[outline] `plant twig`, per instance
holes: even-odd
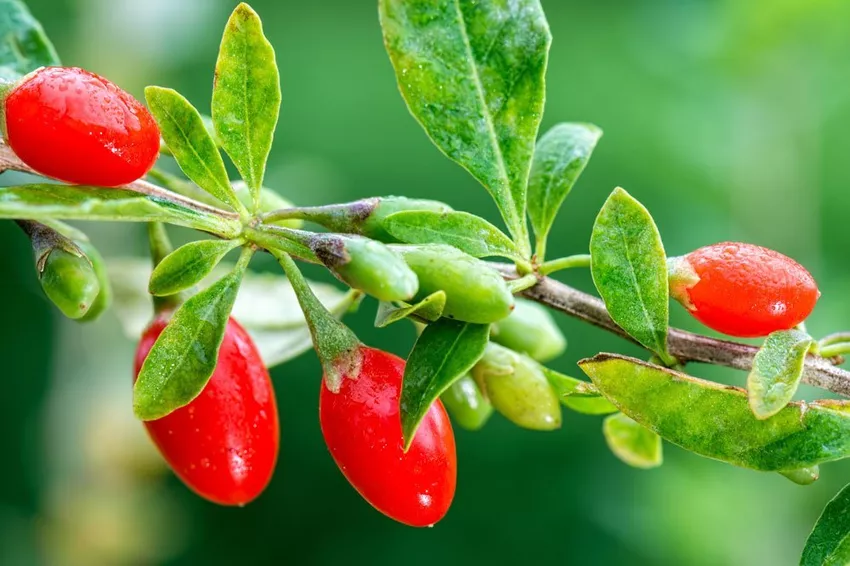
[[[238,214],[199,202],[149,182],[140,179],[132,183],[116,188],[132,191],[137,193],[171,202],[202,213],[212,214],[226,219],[239,220]],[[37,175],[41,174],[21,161],[7,144],[0,142],[0,173],[8,170],[12,170]]]
[[[705,336],[670,327],[668,338],[668,346],[671,354],[683,363],[698,362],[723,366],[746,371],[752,370],[753,358],[759,349],[755,346]],[[635,343],[610,317],[602,300],[549,278],[542,278],[538,284],[524,291],[523,296],[601,328]],[[832,360],[810,354],[805,361],[802,381],[810,385],[824,389],[840,395],[850,397],[850,372],[834,366]],[[507,279],[517,279],[517,274],[513,265],[492,263]]]

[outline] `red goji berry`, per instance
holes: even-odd
[[[271,478],[276,464],[279,442],[279,428],[276,401],[270,377],[250,336],[232,317],[228,323],[215,371],[200,395],[187,405],[162,418],[144,423],[152,439],[172,469],[188,487],[204,498],[221,505],[243,505],[253,500],[265,489]],[[157,317],[143,335],[135,358],[135,372],[137,376],[146,357],[168,322],[167,317]]]
[[[24,78],[8,95],[5,101],[5,138],[20,159],[39,173],[68,183],[112,187],[130,183],[144,176],[152,167],[158,155],[160,142],[158,126],[146,108],[132,96],[104,78],[80,68],[45,67]]]
[[[416,433],[408,451],[404,453],[399,404],[405,361],[393,355],[376,349],[364,347],[361,373],[357,379],[344,378],[339,393],[332,393],[323,382],[320,397],[320,420],[323,436],[333,458],[349,482],[374,508],[397,521],[412,526],[431,526],[444,517],[450,507],[456,487],[456,451],[453,431],[446,412],[439,400],[432,405]]]
[[[726,242],[700,248],[683,257],[671,259],[671,294],[685,306],[697,320],[717,331],[737,337],[761,337],[775,331],[793,328],[809,316],[820,294],[815,281],[809,272],[794,260],[775,251],[752,244]]]

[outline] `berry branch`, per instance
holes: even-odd
[[[239,220],[239,215],[198,201],[141,179],[116,188],[135,192],[139,194],[170,202],[198,212],[215,215],[228,220]],[[41,175],[20,159],[7,144],[0,141],[0,173],[10,170],[36,175]]]
[[[634,343],[639,344],[612,320],[602,300],[545,276],[534,286],[522,292],[525,297],[620,336]],[[672,327],[669,332],[668,343],[670,352],[680,363],[697,362],[722,366],[747,371],[753,368],[753,359],[759,350],[756,346],[704,336]],[[844,396],[850,396],[850,372],[835,366],[842,358],[825,358],[811,353],[805,359],[802,381],[810,385]],[[511,265],[493,263],[495,267],[508,279],[513,280],[518,278],[515,268]]]

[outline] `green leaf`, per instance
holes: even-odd
[[[777,413],[790,402],[796,391],[803,373],[805,359],[813,340],[807,333],[793,329],[771,333],[753,360],[753,368],[748,377],[747,386],[750,407],[757,418],[766,419]]]
[[[531,168],[528,186],[528,211],[539,249],[542,242],[545,249],[545,243],[558,211],[585,167],[602,133],[599,128],[591,124],[563,123],[555,126],[546,133],[537,143]],[[542,257],[537,258],[542,261]]]
[[[147,103],[159,126],[162,136],[176,161],[188,178],[200,187],[235,210],[243,210],[242,205],[230,183],[224,163],[216,143],[208,132],[201,116],[188,100],[174,90],[149,85],[145,90]]]
[[[232,314],[252,336],[267,367],[277,366],[313,348],[309,330],[290,283],[282,274],[249,272],[245,274]],[[147,291],[147,282],[151,275],[151,267],[149,258],[110,258],[108,265],[109,278],[114,291],[114,310],[128,339],[136,342],[152,316],[151,298]],[[345,292],[332,285],[311,281],[310,286],[319,299],[331,313],[340,318],[354,308],[362,295],[355,292]],[[232,270],[234,266],[222,263],[199,285],[205,289]]]
[[[806,542],[800,562],[800,566],[843,566],[850,563],[850,485],[843,488],[827,505],[816,523]]]
[[[226,220],[209,213],[188,208],[168,201],[122,189],[48,184],[33,184],[0,188],[0,218],[43,220],[52,218],[61,219],[105,221],[162,222],[223,234],[238,234],[240,229],[239,222]]]
[[[384,220],[383,227],[394,237],[402,242],[414,244],[448,244],[476,258],[498,256],[513,259],[522,259],[513,242],[497,228],[482,218],[466,212],[405,211],[392,214]]]
[[[197,284],[210,274],[227,253],[239,246],[241,242],[237,240],[201,240],[186,244],[166,256],[154,269],[149,282],[149,292],[156,296],[166,296],[175,294],[190,288]]]
[[[590,415],[605,415],[619,411],[613,404],[600,394],[593,384],[573,378],[541,365],[541,369],[552,387],[558,395],[562,405],[578,413]]]
[[[659,232],[649,212],[623,189],[616,188],[601,209],[594,225],[590,241],[591,269],[594,282],[613,320],[637,341],[655,353],[666,363],[672,364],[674,360],[667,352],[667,339],[669,312],[669,295],[666,258]]]
[[[146,358],[134,387],[134,412],[141,420],[152,420],[160,418],[189,403],[200,394],[216,368],[219,351],[245,269],[238,268],[207,289],[193,296],[178,308]]]
[[[581,361],[579,365],[603,394],[625,414],[667,440],[695,453],[742,467],[764,471],[784,471],[807,467],[850,456],[850,414],[845,405],[830,401],[807,403],[791,403],[769,420],[758,420],[750,411],[745,390],[702,380],[635,359],[609,354],[600,354],[595,357]]]
[[[656,468],[663,463],[662,441],[658,435],[642,426],[624,414],[618,412],[605,418],[603,422],[603,433],[608,447],[620,460],[633,467],[644,469]]]
[[[545,91],[545,74],[551,35],[539,0],[496,0],[485,2],[470,0],[380,0],[379,9],[385,44],[402,94],[411,112],[440,150],[471,173],[487,188],[494,199],[515,241],[524,248],[529,244],[525,219],[527,181],[536,137],[543,111]]]
[[[426,328],[417,341],[407,361],[405,369],[400,403],[402,428],[406,449],[410,446],[419,425],[434,401],[458,379],[465,375],[482,356],[487,345],[490,325],[465,323],[447,319],[441,319]]]
[[[53,66],[61,64],[58,56],[52,44],[46,35],[41,25],[32,15],[22,0],[0,0],[0,60],[0,79],[13,81],[42,66]]]
[[[436,322],[441,316],[445,307],[446,299],[446,293],[443,291],[437,291],[415,304],[396,307],[391,303],[384,302],[380,302],[376,316],[375,323],[375,327],[382,328],[401,320],[410,317],[425,323],[432,322]]]
[[[254,202],[258,201],[275,128],[278,120],[281,98],[279,74],[273,48],[264,35],[260,18],[247,4],[241,3],[234,10],[225,29],[216,66],[212,103],[212,117],[218,140],[232,160],[251,191]]]

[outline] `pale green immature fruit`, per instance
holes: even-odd
[[[819,465],[794,470],[778,472],[782,475],[794,483],[804,486],[810,485],[819,479]]]
[[[360,227],[360,233],[381,241],[393,243],[399,241],[388,233],[384,226],[384,220],[389,216],[398,212],[407,211],[428,211],[442,213],[452,211],[451,207],[442,202],[423,199],[413,199],[405,197],[384,197],[378,199],[369,215],[365,217]]]
[[[443,404],[455,423],[468,430],[479,430],[486,424],[493,412],[493,407],[481,392],[473,379],[468,375],[464,375],[450,386],[440,397]]]
[[[556,324],[549,311],[540,305],[531,301],[517,299],[514,310],[510,315],[493,326],[491,337],[492,340],[515,351],[523,353],[540,362],[544,362],[554,359],[563,353],[568,345],[566,339]]]
[[[444,291],[446,295],[446,304],[442,316],[462,321],[481,324],[493,323],[506,318],[514,308],[514,298],[501,275],[481,261],[448,245],[396,245],[391,248],[400,253],[419,279],[419,291],[413,300],[418,301],[437,291]]]
[[[278,224],[283,221],[306,220],[323,226],[332,232],[361,235],[386,243],[396,243],[400,241],[389,234],[385,226],[385,219],[392,214],[405,211],[429,211],[442,213],[452,211],[451,207],[441,202],[429,200],[390,196],[388,197],[374,197],[346,203],[312,207],[279,206],[264,217],[264,222]]]
[[[561,427],[561,411],[558,397],[537,363],[525,356],[498,345],[490,343],[484,356],[472,370],[472,375],[480,389],[495,409],[513,423],[521,427],[534,430],[553,430]]]
[[[59,248],[55,248],[47,253],[40,268],[39,278],[42,288],[47,296],[60,310],[67,317],[71,319],[79,319],[85,316],[97,299],[100,291],[99,279],[89,259],[84,255],[77,255]]]
[[[89,242],[76,241],[76,243],[86,255],[90,261],[99,285],[99,291],[96,298],[88,310],[79,320],[81,322],[90,322],[96,320],[104,312],[109,308],[112,302],[112,289],[104,260],[97,249]]]
[[[410,301],[418,290],[419,283],[416,275],[408,266],[402,257],[382,243],[364,237],[317,234],[310,243],[310,247],[319,259],[335,276],[348,285],[362,291],[383,301]]]

